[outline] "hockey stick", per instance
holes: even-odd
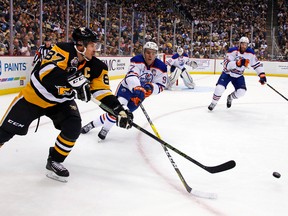
[[[162,146],[166,154],[174,168],[183,184],[188,192],[190,193],[192,189],[186,182],[180,171],[177,166],[169,152],[167,148],[162,144]],[[150,125],[156,136],[160,139],[162,139],[161,138],[153,123],[144,107],[141,103],[140,106],[144,114]]]
[[[267,83],[266,83],[268,87],[269,87],[281,96],[286,100],[288,101],[288,99],[279,92],[277,90]]]
[[[234,168],[236,165],[235,161],[233,160],[228,161],[222,164],[214,166],[207,166],[202,164],[196,160],[187,155],[171,145],[154,135],[138,125],[136,123],[132,122],[131,125],[142,132],[154,139],[162,144],[166,147],[174,151],[175,152],[188,160],[198,166],[210,173],[216,173],[228,170]],[[92,97],[92,101],[93,101],[110,114],[114,116],[115,116],[115,113],[108,107],[104,104],[99,101],[98,101]]]
[[[212,199],[216,199],[217,198],[217,194],[211,193],[202,192],[194,190],[192,192],[192,188],[188,185],[180,171],[178,167],[174,161],[167,148],[162,144],[162,146],[165,152],[173,167],[187,191],[187,192],[200,197]],[[144,114],[152,129],[158,138],[161,139],[160,135],[157,130],[149,116],[147,112],[142,104],[140,104],[140,106]]]

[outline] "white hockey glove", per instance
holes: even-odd
[[[187,65],[193,68],[194,69],[198,67],[198,66],[197,62],[193,61],[189,61],[191,62],[187,62]]]
[[[127,108],[128,109],[124,109],[122,105],[120,105],[113,109],[113,110],[116,115],[116,125],[122,128],[130,129],[132,126],[133,119],[133,115],[131,111]]]
[[[81,72],[77,72],[77,71],[68,76],[67,81],[76,92],[77,98],[81,100],[86,102],[90,101],[91,97],[89,82]]]

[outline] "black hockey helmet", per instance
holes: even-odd
[[[95,32],[90,29],[86,27],[77,27],[79,28],[75,28],[72,34],[72,37],[74,41],[75,45],[84,45],[86,47],[89,42],[97,42],[98,40],[98,36]]]
[[[52,41],[50,37],[48,36],[47,35],[44,39],[44,41]]]

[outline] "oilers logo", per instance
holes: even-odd
[[[154,74],[153,76],[153,69],[151,74],[150,70],[148,73],[146,73],[142,74],[140,78],[140,81],[141,83],[152,82]],[[154,73],[156,73],[156,70],[154,70]]]

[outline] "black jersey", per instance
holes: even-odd
[[[39,69],[32,72],[30,81],[27,85],[21,92],[26,100],[31,103],[44,108],[53,106],[59,103],[62,103],[68,100],[73,100],[74,96],[73,89],[67,81],[67,77],[71,75],[70,68],[75,66],[79,72],[83,73],[90,82],[90,89],[93,97],[105,103],[112,108],[120,104],[115,96],[113,95],[109,85],[108,68],[106,64],[94,56],[90,61],[86,61],[78,62],[77,52],[76,51],[73,43],[58,43],[52,48],[42,61]]]

